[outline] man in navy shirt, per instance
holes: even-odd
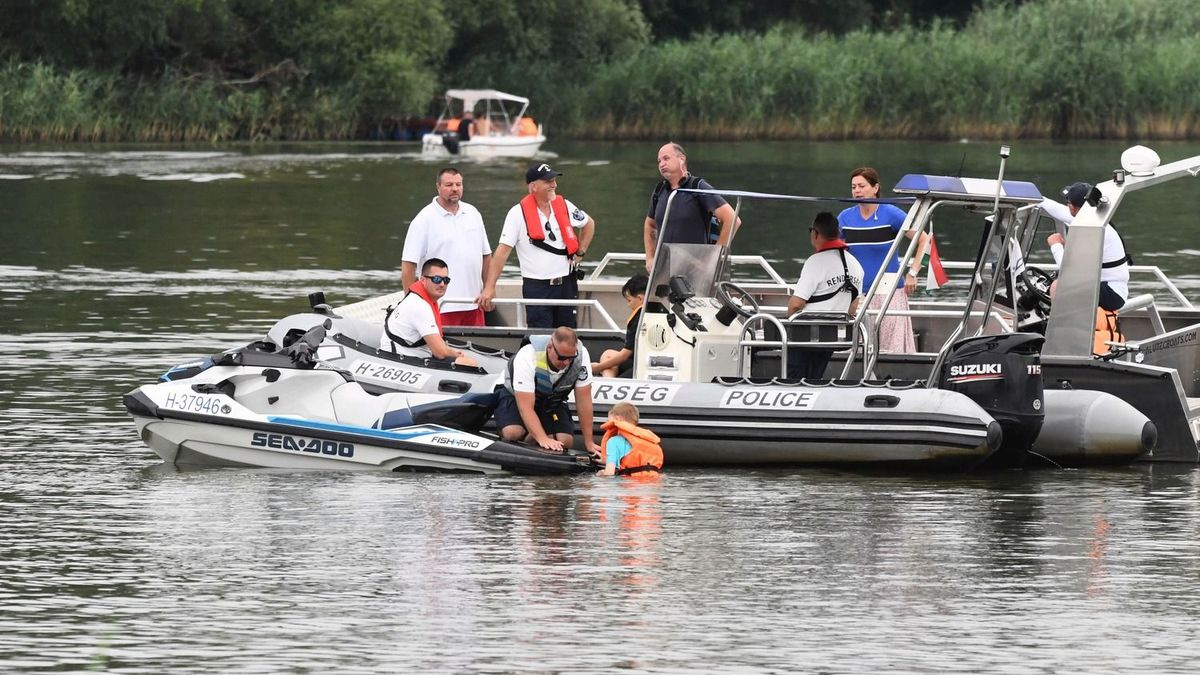
[[[735,211],[720,195],[681,192],[672,199],[669,219],[666,213],[667,205],[672,192],[680,188],[713,190],[713,186],[703,179],[690,174],[686,164],[687,154],[678,143],[667,143],[658,150],[658,170],[663,179],[654,189],[644,225],[644,238],[647,272],[652,266],[658,241],[669,243],[692,243],[705,244],[714,243],[710,238],[710,222],[714,217],[720,224],[720,233],[716,244],[727,245],[734,230]],[[665,220],[666,232],[659,231]]]

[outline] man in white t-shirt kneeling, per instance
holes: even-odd
[[[397,345],[413,348],[427,347],[434,359],[466,366],[478,366],[477,362],[460,350],[449,347],[442,337],[442,324],[438,300],[444,296],[451,279],[445,262],[438,258],[429,258],[422,267],[420,280],[410,285],[409,291],[386,317],[380,349],[394,352]]]
[[[816,252],[807,259],[797,282],[793,288],[787,311],[789,316],[803,312],[840,313],[855,314],[863,285],[863,267],[849,251],[846,243],[840,238],[838,219],[830,212],[820,212],[809,229],[811,243]],[[834,350],[818,348],[797,347],[789,349],[787,376],[794,379],[821,379]]]

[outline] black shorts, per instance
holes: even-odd
[[[1098,300],[1098,304],[1102,309],[1115,312],[1125,304],[1125,299],[1123,298],[1109,286],[1108,282],[1100,282]]]
[[[548,405],[544,402],[535,401],[535,411],[547,435],[562,434],[574,434],[574,423],[566,403],[562,402],[552,405]],[[498,429],[502,430],[506,426],[525,426],[518,409],[515,397],[506,388],[498,388],[498,401],[494,415]]]
[[[619,364],[616,377],[621,378],[632,378],[632,375],[634,367],[634,361],[632,357]]]

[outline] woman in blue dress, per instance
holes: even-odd
[[[864,269],[863,292],[868,291],[878,274],[895,275],[899,272],[899,256],[894,254],[890,260],[885,259],[896,234],[901,231],[906,215],[905,211],[892,204],[860,203],[843,210],[838,218],[841,233],[851,252]],[[910,317],[888,315],[881,324],[879,346],[880,351],[914,353],[916,348]],[[908,297],[916,288],[923,255],[928,245],[928,236],[922,233],[918,246],[904,279],[903,289],[897,289],[888,312],[908,310]],[[856,199],[878,199],[880,195],[880,177],[872,167],[860,167],[851,172],[851,194]],[[869,304],[869,309],[879,309],[886,294],[883,286]],[[913,232],[906,232],[910,239]]]

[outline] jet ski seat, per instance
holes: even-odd
[[[492,416],[498,401],[497,393],[493,392],[468,394],[455,399],[418,405],[386,412],[373,426],[384,430],[420,424],[435,424],[470,432],[478,432]]]

